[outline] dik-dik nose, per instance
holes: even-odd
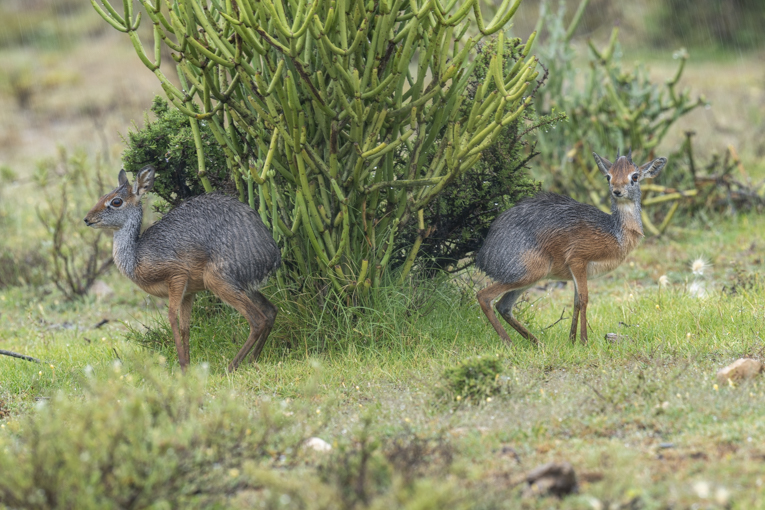
[[[613,192],[614,196],[619,197],[625,196],[627,194],[620,190],[613,190]]]

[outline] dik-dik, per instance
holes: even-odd
[[[611,214],[606,214],[594,206],[580,203],[568,197],[550,193],[541,193],[522,201],[496,218],[476,259],[477,266],[497,282],[477,293],[477,298],[483,311],[501,338],[508,344],[512,343],[507,333],[498,320],[493,309],[494,300],[501,297],[496,304],[497,312],[522,336],[536,343],[538,339],[513,316],[512,309],[516,301],[523,292],[541,279],[573,280],[575,289],[573,317],[570,332],[570,340],[575,341],[578,320],[581,314],[580,341],[587,343],[587,329],[588,279],[607,273],[618,267],[643,237],[640,180],[656,177],[667,163],[666,158],[659,158],[640,167],[632,163],[631,152],[627,155],[619,157],[612,163],[593,153],[597,166],[608,181],[611,198]]]
[[[280,265],[281,257],[278,247],[260,218],[251,208],[232,197],[217,193],[203,195],[190,199],[171,210],[152,226],[140,233],[143,213],[141,200],[154,184],[155,169],[148,165],[138,172],[135,183],[131,185],[124,170],[120,171],[117,188],[103,196],[87,215],[84,221],[88,226],[114,230],[113,258],[121,273],[151,295],[169,298],[169,318],[181,368],[185,370],[190,361],[189,352],[190,318],[195,292],[209,290],[244,316],[249,323],[250,333],[247,341],[228,366],[228,371],[233,371],[254,347],[253,360],[257,359],[269,335],[278,311],[258,290],[261,283]]]

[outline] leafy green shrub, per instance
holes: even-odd
[[[125,170],[135,174],[147,164],[152,164],[156,171],[153,191],[171,206],[178,205],[181,201],[204,192],[204,188],[197,171],[198,162],[194,139],[188,117],[175,108],[169,108],[166,100],[158,96],[154,100],[150,110],[157,118],[152,122],[146,114],[143,127],[129,132],[125,141],[127,146],[122,157]],[[223,150],[218,146],[208,126],[204,122],[200,124],[200,136],[208,160],[208,177],[212,185],[217,189],[231,188]]]
[[[502,387],[500,376],[503,371],[502,362],[496,358],[478,356],[461,362],[456,366],[445,370],[442,376],[447,391],[451,393],[456,400],[463,400],[475,402],[480,402],[501,392]]]

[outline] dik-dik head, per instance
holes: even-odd
[[[119,171],[118,181],[120,185],[99,199],[96,205],[89,211],[84,220],[86,225],[96,228],[119,230],[133,214],[140,213],[141,205],[141,200],[154,184],[155,171],[152,166],[146,166],[138,172],[135,183],[131,186],[124,170]]]
[[[640,187],[639,182],[646,177],[652,178],[657,176],[666,164],[667,158],[661,157],[639,167],[632,162],[630,149],[628,155],[620,157],[617,152],[617,159],[612,163],[593,152],[593,155],[600,170],[609,182],[609,187],[612,197],[618,202],[637,201],[640,197]]]

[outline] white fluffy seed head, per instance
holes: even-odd
[[[694,275],[701,276],[703,275],[705,270],[710,267],[710,264],[706,262],[703,258],[699,257],[692,262],[690,267]]]

